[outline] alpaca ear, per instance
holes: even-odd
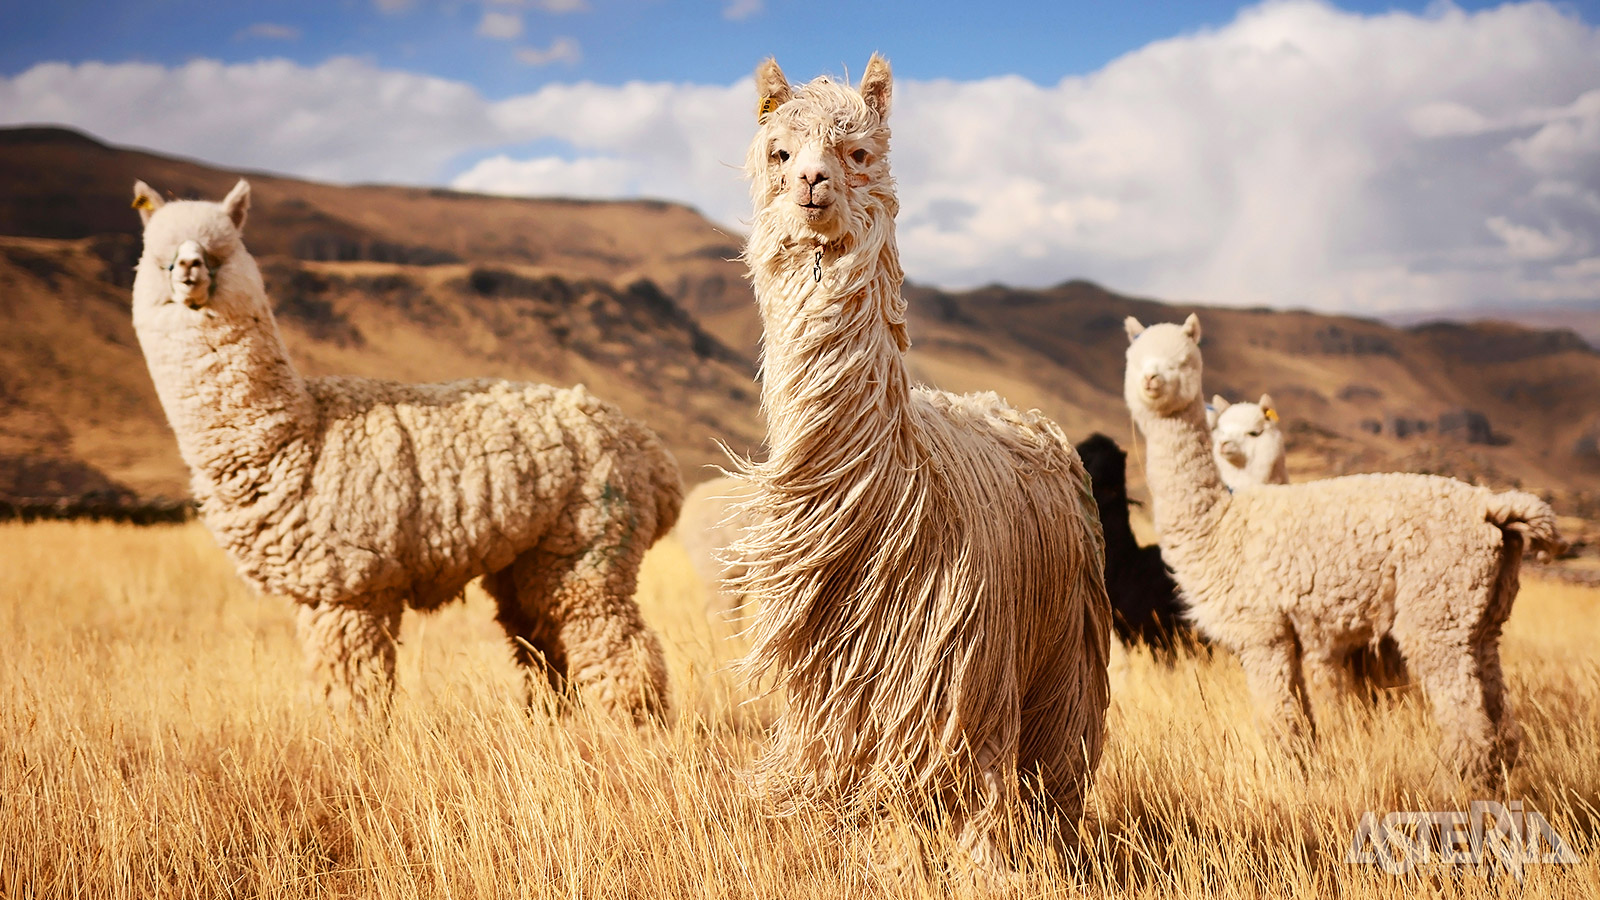
[[[1229,408],[1231,404],[1219,394],[1215,394],[1206,409],[1206,415],[1208,428],[1215,429],[1221,414]]]
[[[880,122],[886,121],[889,115],[892,89],[892,74],[888,60],[875,52],[868,63],[860,84],[859,91],[869,108],[878,114]]]
[[[1136,338],[1146,329],[1134,316],[1128,316],[1124,322],[1125,331],[1131,343]]]
[[[154,212],[163,206],[165,202],[158,193],[142,180],[138,180],[134,185],[132,207],[139,211],[142,225],[147,225]]]
[[[1193,341],[1198,345],[1201,340],[1201,327],[1197,314],[1191,313],[1184,322],[1183,329],[1184,333]]]
[[[237,229],[242,229],[250,206],[250,186],[246,180],[240,179],[236,185],[222,201],[222,206]]]
[[[1265,393],[1261,396],[1258,404],[1265,418],[1271,421],[1277,421],[1279,417],[1270,394]]]
[[[763,121],[767,115],[790,99],[792,95],[789,82],[773,57],[769,57],[760,64],[756,72],[756,86],[760,101],[758,109],[758,122]]]

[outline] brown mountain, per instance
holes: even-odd
[[[293,358],[308,375],[344,373],[427,381],[486,375],[564,384],[582,382],[648,422],[667,438],[691,478],[702,465],[723,460],[716,438],[746,450],[758,444],[753,360],[710,336],[673,298],[746,290],[736,264],[737,242],[690,209],[665,203],[506,199],[434,190],[383,187],[338,187],[251,173],[254,203],[245,236],[263,271]],[[220,197],[240,174],[139,151],[112,148],[61,128],[0,129],[0,394],[0,499],[48,497],[124,487],[143,495],[183,496],[188,479],[150,384],[131,326],[129,290],[139,247],[139,218],[129,207],[132,181],[141,178],[173,197]]]
[[[686,207],[665,203],[496,198],[435,189],[328,185],[250,173],[255,192],[246,241],[260,260],[295,360],[310,374],[346,372],[421,381],[481,375],[586,384],[661,430],[694,480],[702,465],[720,460],[714,437],[748,449],[759,443],[753,375],[759,324],[738,257],[740,241]],[[1369,320],[1308,313],[1203,309],[1208,389],[1239,400],[1272,391],[1289,428],[1293,477],[1392,469],[1441,472],[1498,485],[1519,485],[1550,494],[1562,511],[1600,519],[1600,354],[1572,332],[1499,324],[1392,326]],[[120,484],[144,494],[180,494],[186,480],[128,323],[128,290],[139,222],[127,203],[136,177],[176,197],[221,197],[239,173],[140,151],[111,148],[70,130],[0,129],[0,416],[0,497],[62,494]],[[912,286],[913,368],[919,378],[952,390],[990,389],[1055,416],[1074,436],[1100,429],[1127,443],[1130,426],[1120,396],[1124,317],[1173,322],[1195,307],[1122,297],[1083,281],[1038,291],[991,287],[957,294]]]

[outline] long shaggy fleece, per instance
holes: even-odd
[[[1102,539],[1083,467],[1057,426],[1037,413],[1015,411],[992,393],[958,396],[911,385],[905,369],[905,305],[894,235],[895,200],[887,163],[888,64],[874,56],[859,92],[822,78],[793,91],[770,59],[757,81],[776,109],[765,115],[748,157],[757,214],[745,252],[764,322],[762,397],[769,442],[767,461],[740,464],[754,494],[747,508],[756,515],[734,550],[746,567],[732,587],[758,601],[747,671],[774,673],[790,699],[763,770],[789,792],[871,806],[887,798],[932,798],[956,816],[964,839],[978,858],[998,860],[1025,781],[1047,801],[1046,812],[1075,817],[1102,746],[1110,615],[1102,580]]]
[[[1323,673],[1345,671],[1335,661],[1350,649],[1392,634],[1411,671],[1421,682],[1444,734],[1443,756],[1464,775],[1491,785],[1516,756],[1520,735],[1505,694],[1498,647],[1501,628],[1512,608],[1524,546],[1551,551],[1560,545],[1550,506],[1526,492],[1497,493],[1443,477],[1406,474],[1366,475],[1226,491],[1214,459],[1201,401],[1200,321],[1193,316],[1182,326],[1162,324],[1145,329],[1131,318],[1124,396],[1147,443],[1146,466],[1163,550],[1201,632],[1238,654],[1267,727],[1290,742],[1313,733],[1301,668],[1302,655]]]
[[[660,647],[641,621],[632,596],[645,549],[672,526],[681,504],[681,485],[674,460],[655,435],[584,390],[486,380],[420,386],[350,377],[304,379],[291,365],[270,309],[258,268],[240,239],[249,189],[243,181],[223,204],[187,201],[165,203],[140,183],[137,194],[147,222],[134,288],[134,322],[154,383],[189,467],[202,518],[245,579],[264,592],[289,596],[302,605],[301,628],[313,665],[360,704],[386,701],[393,680],[393,640],[403,605],[426,611],[460,595],[468,581],[482,574],[522,662],[540,662],[557,688],[570,678],[586,696],[635,715],[659,708],[666,690]],[[191,244],[202,248],[209,285],[202,291],[167,269]]]

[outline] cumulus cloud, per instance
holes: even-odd
[[[40,64],[12,78],[0,78],[0,122],[8,124],[54,122],[79,126],[106,140],[200,158],[228,166],[274,170],[312,178],[339,181],[435,182],[444,166],[463,153],[504,139],[489,119],[489,104],[469,85],[425,76],[377,69],[365,61],[341,58],[308,68],[283,59],[231,65],[200,59],[175,68],[139,63]]]
[[[521,36],[523,29],[523,24],[520,14],[514,13],[491,11],[485,11],[476,29],[478,35],[495,39],[511,40]]]
[[[1544,4],[1506,6],[1472,15],[1446,6],[1432,14],[1363,16],[1312,3],[1273,3],[1245,11],[1228,27],[1151,44],[1088,76],[1041,87],[1018,79],[901,84],[896,106],[896,164],[902,189],[901,240],[909,273],[949,283],[1042,282],[1081,273],[1123,288],[1180,298],[1371,311],[1553,296],[1583,297],[1590,286],[1552,268],[1600,246],[1600,217],[1580,202],[1600,188],[1600,80],[1600,33]]]
[[[252,37],[273,40],[297,40],[301,35],[301,30],[297,27],[273,23],[262,22],[253,24],[242,30],[238,33],[237,37],[242,38]]]
[[[516,57],[519,62],[532,66],[546,66],[554,63],[575,64],[582,59],[581,47],[575,39],[565,36],[555,38],[547,48],[522,47],[517,50]]]
[[[894,164],[901,195],[900,243],[911,278],[952,287],[995,281],[1031,286],[1086,276],[1123,290],[1211,302],[1308,306],[1361,312],[1600,296],[1600,32],[1548,4],[1528,3],[1469,13],[1445,5],[1425,14],[1361,15],[1302,0],[1249,8],[1228,26],[1149,44],[1088,75],[1042,86],[1014,76],[965,82],[902,80],[896,84]],[[468,85],[376,68],[368,61],[336,60],[310,68],[279,60],[231,67],[204,60],[174,67],[45,64],[0,81],[0,121],[66,121],[110,139],[222,162],[330,179],[430,182],[493,192],[655,197],[685,201],[730,226],[748,217],[748,198],[738,168],[754,128],[752,84],[551,84],[531,93],[490,103]],[[537,65],[576,60],[582,51],[559,41],[524,60]],[[452,178],[462,158],[484,159]],[[533,155],[507,149],[531,144],[545,148]]]

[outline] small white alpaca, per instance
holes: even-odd
[[[519,662],[540,668],[559,692],[571,687],[607,709],[640,718],[664,709],[666,680],[659,642],[641,621],[633,596],[642,554],[674,524],[683,495],[677,467],[657,436],[582,389],[482,380],[418,386],[353,377],[303,379],[288,359],[256,264],[241,240],[251,193],[242,179],[222,202],[166,201],[140,181],[134,199],[146,227],[134,286],[133,321],[159,396],[189,468],[202,519],[249,584],[294,599],[306,653],[327,694],[345,693],[357,711],[382,711],[393,691],[396,638],[404,606],[427,611],[459,596],[470,579],[483,577]]]
[[[1216,394],[1207,412],[1207,420],[1211,430],[1215,457],[1223,480],[1230,490],[1262,484],[1287,484],[1286,449],[1278,414],[1269,395],[1263,394],[1258,403],[1242,402],[1233,404]]]
[[[746,613],[745,598],[734,591],[732,584],[743,573],[743,565],[727,560],[728,550],[742,533],[749,515],[737,509],[751,497],[744,479],[730,476],[720,476],[708,480],[691,489],[686,498],[674,532],[706,590],[706,609],[709,617],[731,622]]]
[[[1199,319],[1192,315],[1182,326],[1161,323],[1147,329],[1129,317],[1125,399],[1147,443],[1146,468],[1162,550],[1189,604],[1191,618],[1205,635],[1238,655],[1267,729],[1291,745],[1315,735],[1302,674],[1302,655],[1316,672],[1345,672],[1335,661],[1348,650],[1392,634],[1412,673],[1420,680],[1443,731],[1443,757],[1467,778],[1490,785],[1515,761],[1520,735],[1507,700],[1499,655],[1499,636],[1515,597],[1524,546],[1547,551],[1560,546],[1552,510],[1535,496],[1518,491],[1498,493],[1443,477],[1406,474],[1364,475],[1227,492],[1213,455],[1202,399]]]
[[[768,459],[738,464],[754,496],[744,507],[753,516],[733,551],[745,567],[730,586],[757,606],[747,671],[774,673],[790,699],[763,767],[773,786],[797,794],[874,806],[879,800],[926,801],[950,815],[963,844],[984,872],[1007,869],[1015,819],[1025,791],[1070,834],[1103,744],[1110,614],[1102,573],[1103,542],[1086,474],[1072,446],[1054,423],[1037,413],[1015,410],[992,393],[959,396],[911,384],[904,355],[909,343],[894,220],[898,207],[888,163],[891,78],[888,63],[874,55],[857,90],[823,77],[793,89],[774,60],[757,70],[761,120],[746,163],[756,210],[745,254],[763,320],[762,407],[768,423]]]

